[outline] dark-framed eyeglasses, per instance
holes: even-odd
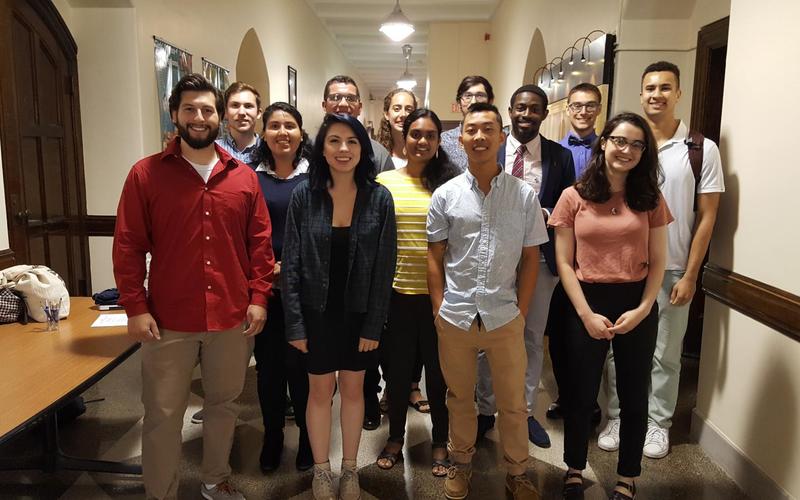
[[[620,136],[608,136],[607,140],[611,142],[619,149],[624,149],[629,146],[633,150],[638,152],[642,152],[646,149],[646,145],[644,142],[637,140],[630,140],[624,137]]]
[[[481,92],[472,93],[466,92],[461,95],[460,100],[461,102],[466,104],[474,99],[476,103],[477,102],[488,102],[488,94]]]
[[[591,101],[593,102],[581,103],[572,103],[567,106],[573,113],[577,113],[581,111],[581,110],[585,108],[587,112],[591,113],[596,112],[599,108],[599,103]]]
[[[360,102],[360,97],[356,95],[348,94],[329,94],[326,98],[327,101],[333,103],[338,103],[343,99],[349,104],[355,104]]]

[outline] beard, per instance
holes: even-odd
[[[210,127],[206,136],[198,138],[193,138],[190,134],[188,128],[183,126],[177,122],[173,122],[182,140],[193,149],[203,149],[214,143],[219,133],[219,126],[213,127],[209,125]]]

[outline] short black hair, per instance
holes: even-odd
[[[309,170],[309,177],[310,187],[315,190],[324,190],[332,180],[330,173],[330,168],[324,156],[325,141],[328,131],[333,124],[340,123],[346,125],[352,129],[358,140],[361,148],[360,158],[355,170],[354,180],[359,188],[363,188],[371,184],[375,184],[376,170],[373,158],[373,152],[370,138],[366,130],[359,120],[347,114],[326,114],[314,141]]]
[[[330,94],[329,89],[330,85],[334,83],[352,84],[356,90],[356,94],[360,99],[360,95],[357,83],[352,77],[345,75],[336,75],[330,79],[326,82],[323,96],[323,99],[327,99],[328,95]]]
[[[302,158],[310,156],[311,152],[309,137],[303,128],[303,122],[301,114],[295,107],[288,103],[279,101],[274,103],[267,107],[262,116],[262,127],[265,132],[268,121],[272,114],[278,111],[285,112],[294,118],[298,125],[301,131],[301,141],[296,152],[293,164],[296,168]],[[271,167],[275,168],[275,161],[274,157],[265,139],[261,144],[263,156],[265,160]]]
[[[459,101],[461,97],[470,87],[481,84],[483,85],[486,91],[488,99],[490,102],[494,100],[494,94],[492,86],[485,77],[478,75],[471,75],[463,78],[457,89],[456,100]]]
[[[196,73],[191,73],[181,78],[172,90],[168,101],[170,114],[178,111],[181,101],[182,93],[187,91],[204,92],[211,92],[215,97],[215,105],[220,121],[224,116],[225,103],[222,94],[217,88],[201,75]]]
[[[666,61],[658,61],[647,66],[642,74],[641,80],[643,84],[645,76],[649,73],[658,72],[670,72],[674,74],[678,88],[680,88],[680,71],[678,66],[673,63]]]
[[[549,102],[548,97],[544,90],[536,85],[532,84],[527,84],[520,87],[512,93],[509,103],[509,107],[513,107],[516,98],[519,94],[524,93],[533,93],[537,95],[542,99],[544,108],[547,109]]]
[[[583,82],[576,85],[569,91],[568,98],[568,103],[570,100],[572,95],[577,92],[587,92],[596,94],[598,104],[602,102],[602,95],[599,88],[595,85],[587,82]]]
[[[473,114],[481,112],[492,112],[496,115],[496,119],[501,129],[503,126],[502,117],[497,107],[492,104],[488,103],[480,103],[476,102],[469,106],[468,110],[465,116],[465,120],[467,115]]]

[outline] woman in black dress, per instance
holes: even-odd
[[[331,425],[331,403],[337,378],[341,400],[341,415],[343,458],[338,497],[346,500],[360,498],[356,461],[364,412],[363,385],[365,367],[376,364],[377,348],[388,310],[395,267],[396,237],[394,208],[390,191],[376,183],[369,137],[361,122],[348,115],[330,114],[325,117],[314,143],[308,181],[300,184],[293,193],[287,218],[282,265],[282,287],[287,339],[292,346],[305,353],[309,379],[309,394],[306,417],[315,464],[312,490],[316,499],[335,499],[329,456]]]

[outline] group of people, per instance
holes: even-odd
[[[598,135],[595,124],[603,104],[600,89],[586,82],[573,87],[566,101],[571,130],[559,143],[540,136],[539,127],[548,114],[548,95],[536,85],[523,85],[509,97],[510,127],[504,127],[490,82],[482,76],[466,76],[455,93],[464,117],[459,126],[445,132],[435,111],[419,107],[413,92],[397,88],[386,96],[377,142],[360,123],[361,95],[354,79],[340,75],[326,82],[322,103],[326,114],[313,141],[306,134],[301,113],[288,103],[276,102],[263,109],[257,89],[236,81],[223,94],[197,73],[180,79],[168,101],[177,136],[164,151],[139,161],[128,173],[119,203],[113,251],[114,271],[131,336],[142,342],[142,465],[147,498],[175,498],[177,491],[182,429],[194,367],[200,363],[204,396],[201,495],[208,500],[245,498],[232,486],[229,462],[240,395],[251,353],[255,355],[264,436],[259,465],[265,473],[279,468],[288,389],[299,429],[296,468],[313,471],[313,498],[354,500],[361,497],[356,459],[362,430],[378,428],[382,406],[389,419],[389,436],[375,463],[388,470],[402,459],[408,407],[431,412],[431,474],[443,477],[443,495],[451,500],[468,497],[476,446],[497,421],[509,495],[516,499],[539,499],[539,493],[526,475],[530,445],[550,447],[550,437],[535,415],[546,333],[559,396],[547,411],[547,418],[564,418],[564,499],[583,499],[583,478],[592,423],[601,420],[597,399],[605,366],[610,389],[607,425],[597,439],[602,450],[619,450],[618,481],[609,498],[634,499],[643,454],[657,459],[669,453],[668,431],[676,403],[682,340],[699,270],[709,242],[724,185],[717,146],[692,132],[674,114],[680,95],[680,72],[674,64],[659,61],[644,69],[641,96],[644,116],[624,112],[608,120]],[[343,460],[337,489],[329,459],[334,393],[339,392]],[[378,401],[381,376],[385,380],[384,400]],[[423,371],[427,401],[418,387]],[[224,118],[226,133],[217,139]]]

